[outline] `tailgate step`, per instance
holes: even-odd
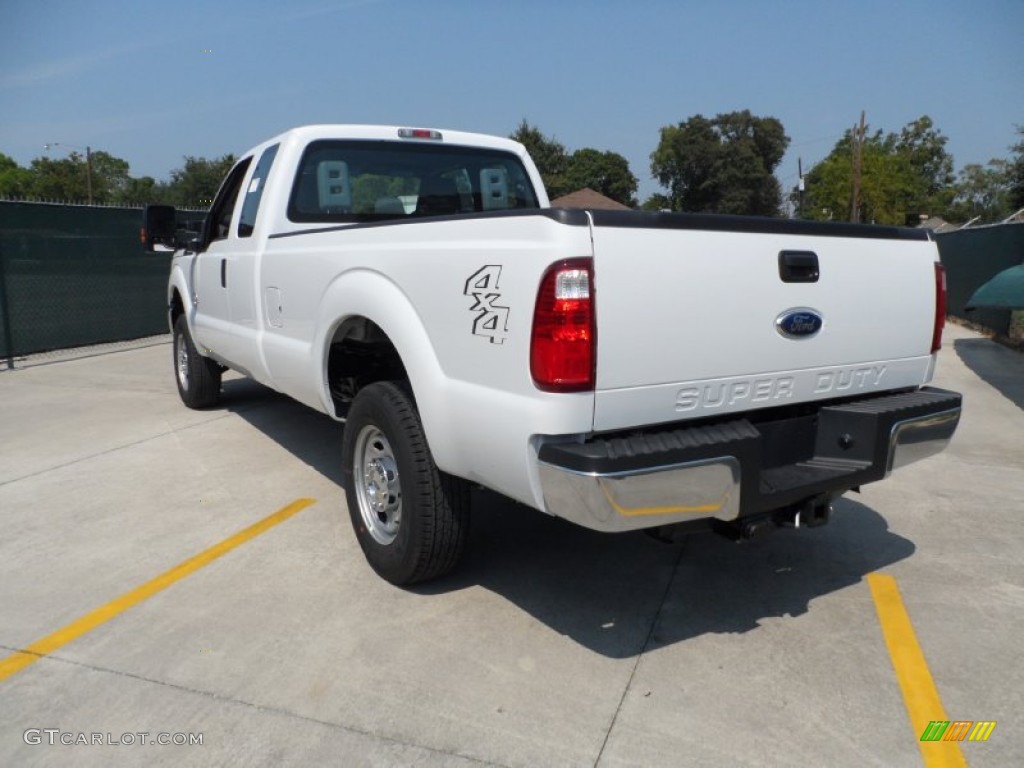
[[[869,464],[865,462],[842,462],[814,460],[766,470],[761,473],[759,488],[761,494],[767,496],[798,488],[802,489],[818,483],[829,483],[840,478],[853,475],[867,468]]]
[[[736,467],[740,498],[739,514],[743,516],[787,508],[814,498],[828,497],[885,477],[895,467],[936,453],[949,441],[960,415],[961,395],[931,388],[877,396],[822,407],[816,412],[795,416],[782,414],[766,420],[737,419],[723,423],[679,428],[664,427],[633,434],[593,438],[583,443],[544,443],[537,456],[542,464],[577,475],[608,479],[661,474],[665,478],[687,466],[718,464]]]

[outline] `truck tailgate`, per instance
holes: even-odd
[[[922,385],[931,377],[932,365],[930,350],[935,314],[935,245],[922,233],[912,230],[719,217],[592,212],[597,320],[597,368],[594,428],[597,432]],[[817,263],[818,278],[811,282],[799,267],[792,273],[785,264]],[[788,336],[778,328],[780,320],[796,316],[797,328]],[[806,310],[821,319],[820,330],[808,333]]]

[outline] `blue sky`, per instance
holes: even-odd
[[[378,123],[449,128],[508,135],[523,117],[573,150],[587,146],[622,153],[639,179],[641,199],[660,189],[650,177],[649,159],[662,127],[688,118],[743,109],[780,118],[793,143],[777,174],[788,188],[795,183],[797,156],[808,166],[823,157],[865,109],[870,127],[893,131],[927,113],[946,137],[957,166],[1008,156],[1017,124],[1024,124],[1024,0],[862,0],[858,3],[796,0],[614,0],[334,0],[256,1],[0,0],[0,150],[26,166],[50,141],[104,150],[129,161],[133,174],[165,178],[189,155],[209,157],[237,153],[287,128],[314,122]]]

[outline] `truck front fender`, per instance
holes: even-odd
[[[191,284],[191,266],[195,255],[190,254],[177,256],[172,258],[167,290],[167,296],[168,318],[170,331],[173,332],[175,316],[173,309],[175,292],[180,296],[182,306],[191,334],[195,334],[193,323],[195,311],[193,300],[193,290]]]

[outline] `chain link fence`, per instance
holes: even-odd
[[[171,254],[164,252],[145,252],[140,241],[142,209],[0,201],[0,359],[13,368],[15,357],[167,333],[166,288]],[[185,212],[183,220],[202,219],[204,212]]]

